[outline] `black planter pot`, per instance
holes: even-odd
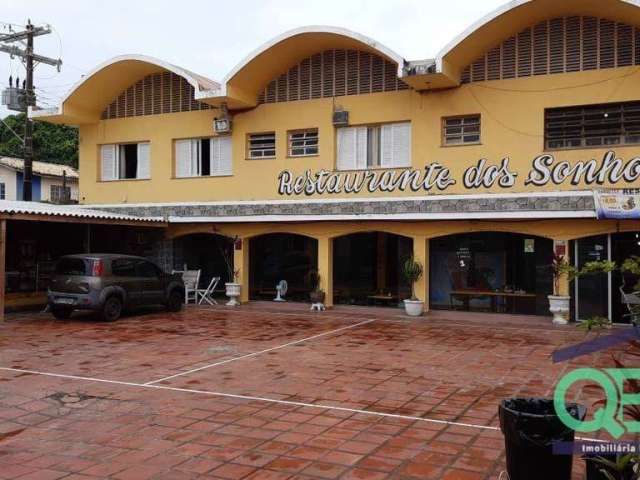
[[[557,442],[573,442],[575,434],[573,430],[564,425],[555,412],[553,400],[536,398],[514,398],[502,401],[499,408],[500,426],[505,438],[507,469],[510,480],[570,480],[572,468],[573,455],[553,455],[553,445]],[[584,419],[586,412],[585,408],[576,404],[567,404],[567,410],[576,419]]]

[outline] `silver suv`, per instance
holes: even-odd
[[[184,295],[184,285],[180,275],[164,273],[157,265],[142,257],[112,254],[80,254],[61,257],[57,262],[48,293],[48,304],[53,315],[59,319],[68,319],[74,310],[89,310],[98,312],[105,321],[116,321],[120,316],[123,309],[136,306],[163,305],[170,311],[179,311],[182,307]]]

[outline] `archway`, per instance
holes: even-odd
[[[333,250],[333,275],[334,303],[339,304],[389,306],[398,306],[403,299],[409,298],[411,293],[410,286],[402,276],[402,262],[412,254],[413,248],[412,239],[398,235],[382,232],[364,232],[351,234],[334,239]]]
[[[284,233],[271,233],[250,238],[250,257],[249,280],[250,290],[249,299],[254,300],[272,300],[276,295],[276,286],[281,280],[285,280],[288,285],[287,300],[300,301],[308,301],[310,293],[313,287],[310,273],[317,270],[317,255],[318,249],[317,240],[303,235]]]
[[[178,270],[201,270],[200,283],[200,288],[206,288],[213,277],[221,277],[216,289],[216,294],[223,294],[225,283],[230,281],[230,276],[229,268],[233,269],[233,240],[221,235],[206,233],[194,233],[175,238],[173,242],[173,269]]]
[[[552,293],[553,281],[551,266],[553,255],[553,240],[523,234],[496,232],[475,232],[458,234],[435,238],[430,241],[430,309],[440,309],[535,315],[549,315],[547,296]]]

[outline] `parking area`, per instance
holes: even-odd
[[[579,365],[610,365],[609,353],[593,354],[580,361],[554,365],[549,356],[557,348],[585,339],[574,327],[553,328],[539,321],[481,321],[459,313],[433,314],[421,319],[409,319],[392,310],[341,308],[319,314],[292,307],[278,311],[253,306],[232,310],[220,308],[189,308],[179,313],[152,312],[105,324],[84,316],[58,322],[47,314],[12,314],[0,327],[0,478],[40,479],[75,478],[155,479],[208,478],[233,479],[367,479],[392,478],[497,479],[504,468],[503,438],[498,429],[497,406],[502,398],[514,396],[551,396],[559,376]]]

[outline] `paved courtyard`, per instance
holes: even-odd
[[[513,396],[551,396],[559,376],[578,365],[610,365],[609,353],[594,354],[578,362],[554,365],[549,358],[554,349],[585,339],[575,327],[551,328],[545,318],[477,317],[454,313],[433,313],[422,319],[407,319],[398,310],[342,308],[322,313],[307,313],[302,307],[288,306],[281,312],[260,304],[237,309],[192,307],[176,314],[153,312],[127,317],[109,325],[85,316],[58,322],[46,314],[13,314],[0,327],[0,479],[181,479],[185,478],[250,479],[497,479],[504,468],[503,438],[498,429],[497,408],[500,399]],[[576,461],[576,479],[583,467]]]

